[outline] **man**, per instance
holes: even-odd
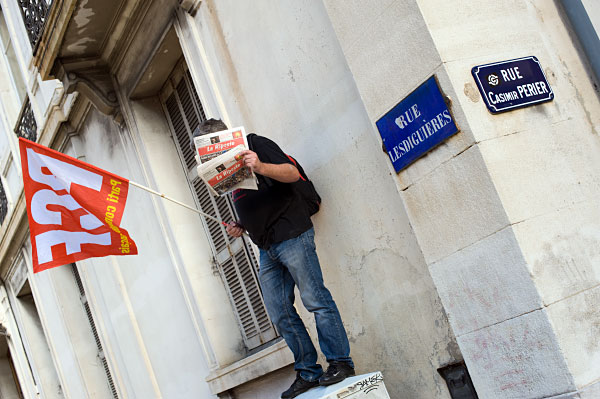
[[[258,178],[258,190],[238,190],[231,195],[240,221],[230,223],[226,232],[234,237],[240,237],[246,229],[252,240],[260,249],[260,266],[259,277],[264,299],[269,315],[294,355],[297,376],[290,388],[281,394],[281,399],[293,398],[317,385],[331,385],[355,374],[348,339],[337,307],[329,291],[324,285],[322,274],[315,248],[314,231],[306,203],[291,183],[298,181],[300,175],[295,165],[275,143],[267,138],[255,135],[251,141],[251,149],[241,153],[244,165],[252,169]],[[317,352],[302,321],[294,308],[294,286],[298,287],[303,304],[315,317],[320,347],[330,365],[324,374],[321,365],[317,364]],[[222,121],[211,119],[201,125],[199,135],[228,129]]]

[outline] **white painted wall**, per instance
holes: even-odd
[[[128,196],[128,200],[121,226],[127,230],[138,246],[139,255],[90,259],[82,262],[87,291],[93,298],[93,309],[98,318],[99,328],[108,343],[109,357],[118,381],[122,381],[122,389],[130,395],[141,397],[185,398],[198,396],[211,397],[203,377],[209,373],[198,333],[194,327],[179,281],[173,251],[173,243],[168,240],[153,198],[147,192],[131,187]],[[92,109],[74,144],[74,153],[85,156],[85,161],[135,181],[144,182],[137,159],[138,155],[127,132],[119,129],[112,119]]]

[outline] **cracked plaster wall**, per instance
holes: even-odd
[[[373,129],[324,7],[318,2],[292,2],[276,3],[259,1],[247,6],[234,1],[205,1],[196,18],[203,45],[213,71],[215,86],[220,89],[230,125],[245,125],[247,130],[268,136],[301,162],[323,198],[322,210],[314,217],[317,250],[322,264],[325,280],[339,306],[351,343],[352,353],[360,373],[382,370],[391,398],[449,398],[448,391],[436,368],[460,360],[461,356],[415,237],[380,145],[372,139]],[[312,317],[298,305],[313,337],[317,336]],[[239,389],[240,397],[255,397],[245,390]]]

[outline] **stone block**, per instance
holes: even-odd
[[[479,397],[504,399],[517,398],[549,397],[576,391],[575,386],[561,352],[560,348],[544,310],[539,310],[460,336],[458,341]]]
[[[580,134],[576,132],[578,125],[573,121],[568,120],[543,128],[530,130],[479,143],[481,152],[507,214],[512,223],[518,222],[562,208],[587,199],[596,198],[600,195],[600,176],[597,172],[600,168],[600,143],[595,136],[588,134]]]
[[[460,106],[468,116],[469,122],[473,127],[473,134],[477,142],[484,141],[518,132],[535,129],[568,119],[572,113],[577,111],[571,109],[567,102],[561,101],[553,101],[500,114],[492,114],[487,108],[480,92],[471,73],[471,68],[477,65],[481,65],[494,61],[507,60],[515,58],[513,51],[508,51],[495,55],[493,59],[487,56],[476,57],[463,60],[450,61],[444,64],[453,86],[457,89],[457,98]],[[543,67],[550,85],[556,96],[560,95],[561,99],[572,95],[556,91],[554,69],[550,67],[552,61],[546,53],[535,52]]]
[[[373,22],[352,45],[344,51],[349,65],[366,108],[371,120],[377,119],[413,90],[441,65],[441,61],[418,7],[414,2],[396,1],[377,18]],[[346,47],[341,42],[342,48]]]
[[[432,0],[417,0],[437,48],[457,90],[465,90],[459,98],[468,115],[478,141],[526,130],[539,128],[544,125],[570,119],[581,123],[586,128],[571,131],[596,130],[600,119],[598,99],[594,92],[594,86],[589,83],[588,72],[572,43],[561,12],[557,8],[556,3],[543,0],[533,0],[529,2],[500,2],[492,0],[484,0],[477,3],[466,1],[440,3]],[[556,96],[554,101],[501,114],[492,115],[486,108],[470,72],[472,66],[530,55],[536,55]],[[490,37],[499,31],[504,32],[502,40],[482,40],[482,37]],[[450,19],[470,22],[458,25],[446,23]]]
[[[511,227],[506,228],[431,265],[430,271],[454,331],[457,336],[515,317],[533,310],[541,308],[541,301],[529,274],[529,271]]]
[[[600,210],[596,198],[588,201],[576,204],[517,224],[513,226],[514,231],[527,263],[531,269],[531,274],[544,304],[548,305],[600,284]]]
[[[324,3],[342,48],[345,50],[350,47],[363,36],[365,32],[390,6],[395,0],[325,0]]]
[[[339,383],[328,387],[319,387],[312,389],[301,395],[297,396],[297,399],[391,399],[385,386],[381,372],[375,372],[373,373],[350,377]]]
[[[449,108],[459,130],[457,133],[446,140],[414,162],[398,174],[398,179],[399,189],[403,190],[424,176],[430,173],[440,165],[471,146],[475,141],[467,120],[466,116],[457,99],[459,94],[455,92],[451,81],[444,66],[442,66],[433,71],[437,79],[443,95],[447,96],[450,100],[450,104]],[[394,170],[388,157],[387,161],[390,166],[390,170]],[[378,132],[379,141],[382,142]],[[403,98],[397,101],[403,101]]]
[[[464,152],[444,163],[432,172],[402,192],[405,205],[427,263],[431,264],[496,232],[508,225],[508,220],[495,188],[479,151],[478,145],[474,145]]]
[[[537,36],[536,25],[530,23],[523,25],[523,19],[528,23],[531,17],[527,12],[527,5],[523,2],[500,2],[492,0],[486,0],[475,2],[466,0],[447,2],[441,2],[433,0],[417,0],[431,34],[439,49],[442,59],[446,62],[458,59],[470,58],[475,54],[484,54],[495,55],[505,50],[507,46],[526,45],[530,40],[523,40],[523,35],[528,34]],[[503,40],[481,40],[485,38],[491,38],[496,36],[499,32],[503,32]],[[448,22],[452,20],[465,22],[458,25]]]
[[[595,399],[600,398],[600,382],[595,383],[580,390],[580,399]]]
[[[582,387],[600,380],[600,285],[560,301],[548,307],[547,312],[555,331],[556,336],[577,387]]]

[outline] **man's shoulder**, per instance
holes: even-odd
[[[279,146],[272,140],[267,137],[259,135],[255,133],[250,133],[247,137],[249,144],[250,149],[256,152],[261,150],[265,151],[274,150],[279,150]]]
[[[267,137],[254,133],[249,133],[247,136],[248,140],[255,141],[253,142],[260,143],[266,143],[273,142],[272,140]]]

